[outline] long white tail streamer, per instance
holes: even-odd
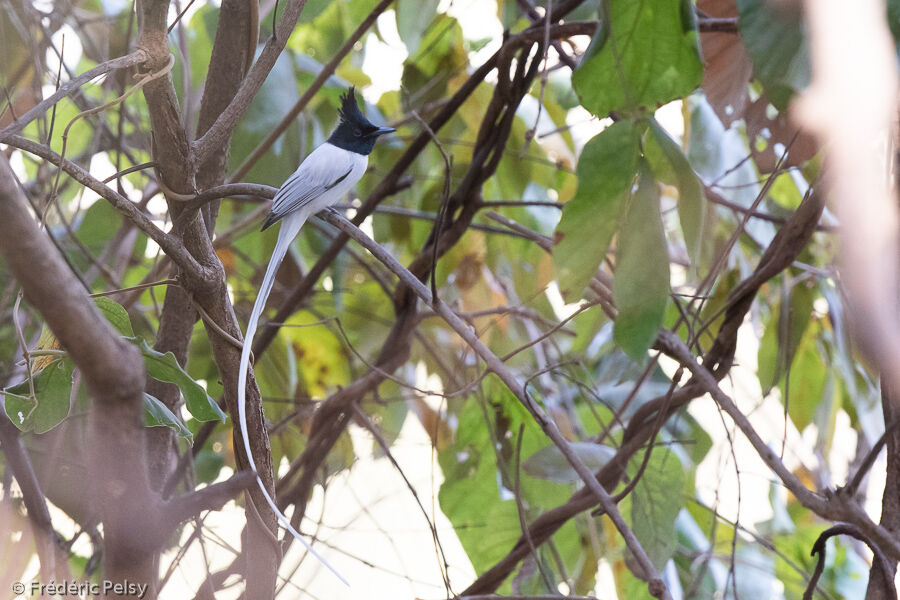
[[[309,212],[301,209],[284,217],[281,223],[276,245],[268,266],[252,310],[245,336],[241,356],[238,383],[238,407],[240,432],[250,467],[255,474],[258,485],[269,506],[276,516],[281,525],[291,533],[293,537],[303,544],[307,550],[349,588],[349,582],[306,541],[279,509],[260,478],[250,446],[246,416],[246,389],[250,352],[258,321],[272,288],[277,271],[292,241],[308,218]]]

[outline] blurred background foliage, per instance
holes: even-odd
[[[650,349],[661,327],[673,327],[701,353],[715,337],[728,293],[750,273],[774,235],[816,180],[822,163],[813,143],[787,119],[790,102],[810,81],[803,25],[797,14],[780,14],[762,0],[588,1],[565,20],[600,23],[592,36],[575,35],[558,46],[578,67],[573,71],[551,47],[542,72],[521,104],[503,158],[481,192],[485,205],[465,235],[438,263],[435,277],[440,296],[455,307],[528,386],[589,466],[600,469],[620,442],[625,424],[643,402],[668,392],[675,367]],[[581,484],[532,419],[443,322],[423,314],[407,364],[367,396],[362,406],[390,445],[410,421],[419,421],[433,443],[421,456],[440,465],[439,507],[450,521],[475,572],[483,573],[509,552],[526,522],[565,502]],[[619,507],[678,598],[800,598],[813,564],[808,550],[826,523],[800,506],[772,477],[741,477],[743,455],[717,451],[726,430],[690,409],[666,421],[639,481]],[[764,285],[740,333],[735,394],[775,418],[758,426],[773,446],[788,446],[789,465],[811,486],[837,485],[882,432],[879,385],[849,343],[842,294],[834,272],[834,220],[826,209],[820,227],[795,264]],[[509,35],[529,28],[528,2],[396,1],[243,180],[278,186],[333,128],[340,94],[351,84],[361,90],[370,120],[393,124],[399,131],[375,149],[349,209],[371,192],[421,128],[415,113],[428,120]],[[288,464],[302,453],[315,404],[365,372],[394,323],[393,278],[367,255],[352,247],[341,253],[255,365],[272,433],[274,464]],[[69,360],[52,351],[52,342],[0,263],[0,363],[7,414],[21,430],[53,503],[90,532],[90,508],[78,505],[78,437],[87,399]],[[137,26],[128,1],[5,2],[0,7],[1,128],[53,89],[62,52],[63,80],[132,49]],[[46,161],[7,145],[0,148],[12,158],[37,214],[88,288],[97,294],[166,278],[160,249],[105,202],[64,175],[56,203],[46,203],[56,172]],[[200,448],[189,445],[201,422],[216,418],[223,385],[202,326],[197,323],[186,366],[152,351],[164,289],[156,287],[97,300],[120,333],[143,347],[150,376],[180,385],[187,408],[177,415],[146,398],[148,424],[175,427],[183,452],[194,452],[192,482],[211,482],[233,467],[230,422],[220,423]],[[377,2],[309,0],[286,48],[234,134],[229,161],[233,173],[279,122]],[[647,597],[646,585],[633,576],[624,543],[606,518],[581,513],[524,561],[498,591],[525,594],[567,592],[633,599]],[[445,175],[441,149],[431,143],[406,171],[406,186],[392,194],[363,226],[404,265],[420,254],[440,208]],[[149,116],[139,94],[120,106],[81,120],[70,131],[66,155],[100,179],[150,160]],[[215,229],[239,321],[246,323],[276,232],[258,233],[258,198],[242,197],[224,200]],[[196,118],[217,21],[216,2],[196,2],[171,32],[174,83],[187,124]],[[492,73],[437,134],[442,150],[452,157],[451,191],[470,168],[474,143],[497,79]],[[78,112],[116,98],[131,82],[126,72],[116,72],[63,101],[22,133],[59,151],[61,130]],[[860,598],[868,575],[868,554],[858,545],[834,539],[819,590],[828,598]],[[304,228],[278,278],[269,307],[278,307],[335,234],[320,222]],[[163,227],[171,224],[151,168],[120,176],[114,184]],[[354,468],[359,453],[383,452],[376,446],[361,448],[345,435],[334,447],[319,476],[322,482]],[[718,506],[718,488],[739,481],[766,505],[750,512],[771,517],[754,522],[733,505]],[[618,317],[611,322],[590,286],[599,271],[611,284]],[[20,365],[22,340],[35,355],[34,402]],[[52,444],[66,444],[65,465],[41,466]],[[262,3],[261,39],[271,31],[273,3]],[[91,574],[97,560],[73,551],[72,563]],[[493,210],[530,232],[524,235],[490,217]],[[732,23],[720,32],[702,28],[712,17]],[[4,503],[14,503],[9,472],[4,468]],[[637,453],[627,471],[635,475],[645,453]],[[431,534],[422,534],[422,551],[432,552]],[[730,469],[738,479],[707,479]],[[6,531],[25,526],[20,516]]]

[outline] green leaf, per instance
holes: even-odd
[[[282,53],[276,61],[269,76],[255,96],[245,116],[239,123],[234,132],[230,162],[230,168],[235,169],[278,124],[297,102],[299,95],[294,81],[297,75],[291,54]],[[302,159],[300,129],[299,124],[288,128],[283,136],[274,143],[263,160],[258,161],[245,177],[246,181],[262,182],[271,185],[279,185],[294,171]]]
[[[210,421],[218,419],[224,422],[228,416],[218,406],[215,400],[207,394],[206,390],[186,373],[178,363],[173,353],[169,352],[163,354],[151,348],[143,338],[131,338],[130,340],[138,346],[141,351],[149,374],[155,379],[176,385],[182,393],[188,410],[194,418],[200,421]]]
[[[407,97],[416,98],[416,102],[431,102],[445,98],[448,94],[447,86],[453,75],[468,65],[468,55],[465,48],[462,28],[455,19],[445,14],[439,14],[431,23],[418,45],[418,50],[410,55],[404,63],[401,86]]]
[[[327,323],[320,323],[321,319],[309,311],[301,311],[291,316],[286,322],[288,326],[282,329],[281,333],[290,345],[288,349],[296,355],[296,362],[305,389],[313,397],[322,397],[337,386],[346,385],[350,380],[350,374],[348,370],[347,353],[341,340]],[[294,367],[292,375],[298,370]]]
[[[521,533],[515,502],[504,498],[497,476],[499,467],[484,412],[475,399],[469,399],[460,413],[455,443],[438,455],[444,478],[438,496],[441,509],[453,525],[470,561],[476,570],[483,570],[504,556]]]
[[[194,460],[194,469],[195,477],[198,483],[210,483],[216,480],[225,462],[223,455],[208,448],[203,448],[198,453]]]
[[[298,21],[301,23],[309,23],[316,19],[328,6],[331,3],[330,0],[308,0],[304,5]]]
[[[753,63],[754,76],[762,83],[768,96],[779,110],[786,109],[791,96],[809,84],[811,76],[808,48],[803,33],[803,25],[800,19],[784,11],[776,12],[766,0],[737,0],[740,35],[746,50]]]
[[[653,109],[662,104],[689,94],[701,83],[704,67],[700,58],[692,3],[688,0],[645,0],[638,2],[627,0],[611,0],[608,4],[608,19],[602,19],[583,61],[572,77],[573,86],[581,99],[582,105],[595,115],[605,117],[612,111],[632,110],[642,107]]]
[[[428,27],[437,13],[438,0],[427,0],[423,1],[411,0],[398,0],[396,4],[396,22],[400,38],[406,46],[410,55],[415,54]]]
[[[193,436],[191,432],[180,418],[175,415],[169,408],[158,399],[144,392],[143,397],[143,403],[145,411],[145,424],[150,427],[161,426],[167,427],[173,430],[180,437],[193,444]]]
[[[825,357],[819,349],[818,342],[819,325],[813,327],[809,327],[801,340],[789,371],[790,380],[786,379],[782,386],[782,396],[785,400],[790,418],[798,430],[802,431],[812,420],[823,398],[828,378],[828,366],[825,362]]]
[[[706,204],[699,180],[681,149],[656,120],[651,117],[649,132],[644,145],[645,155],[656,178],[668,184],[675,185],[679,192],[678,213],[687,251],[694,269],[698,268],[706,214]]]
[[[633,359],[641,360],[655,339],[662,324],[669,295],[669,260],[660,211],[658,185],[646,168],[642,168],[637,191],[630,200],[619,235],[613,292],[618,313],[614,328],[614,338],[621,348]]]
[[[605,129],[586,144],[580,156],[577,168],[578,188],[572,200],[565,205],[556,233],[557,242],[553,255],[559,286],[564,298],[570,303],[578,299],[604,258],[632,186],[640,152],[637,124],[630,120],[622,120]]]
[[[725,318],[725,314],[729,296],[734,288],[740,281],[740,272],[736,269],[731,269],[719,277],[712,294],[704,304],[701,313],[701,323],[710,323],[700,335],[699,343],[704,352],[708,351],[711,347]]]
[[[521,534],[517,503],[512,494],[515,487],[515,458],[520,426],[523,432],[521,457],[529,456],[547,444],[547,439],[531,416],[496,377],[485,379],[483,393],[489,401],[470,396],[459,409],[454,442],[438,452],[438,458],[444,477],[438,496],[442,510],[452,524],[476,571],[481,572],[505,556]],[[520,475],[520,500],[527,510],[549,508],[564,502],[572,487]],[[568,568],[574,571],[580,554],[577,534],[572,522],[553,535],[553,541]]]
[[[65,158],[72,160],[76,156],[85,151],[93,138],[93,127],[89,118],[80,118],[69,127],[66,143]],[[66,98],[56,104],[55,123],[50,142],[51,149],[55,152],[60,153],[62,149],[62,138],[65,131],[81,111],[72,100]],[[23,135],[29,138],[44,141],[48,132],[43,128],[41,119],[37,119],[24,128]],[[46,123],[49,123],[49,111]],[[83,89],[89,90],[89,86]]]
[[[803,281],[793,285],[779,303],[777,312],[773,313],[763,333],[758,354],[758,376],[764,396],[776,385],[791,366],[798,348],[811,320],[814,300],[817,296],[817,288],[808,281]]]
[[[757,374],[763,396],[767,396],[771,390],[776,386],[782,374],[782,363],[779,358],[777,314],[773,314],[768,323],[765,327],[760,342],[757,359],[758,368]]]
[[[571,483],[582,480],[558,447],[553,444],[537,451],[521,464],[523,471],[530,476],[560,483]],[[588,468],[593,471],[599,471],[615,454],[615,450],[608,446],[591,442],[570,442],[570,447]]]
[[[99,255],[120,228],[123,220],[122,215],[107,201],[96,201],[80,215],[75,233],[83,246],[94,255]],[[76,264],[88,264],[83,253],[73,250],[70,254]]]
[[[72,387],[72,376],[75,366],[67,359],[52,361],[38,373],[33,375],[34,390],[37,404],[30,397],[30,387],[27,380],[4,391],[4,407],[7,415],[13,424],[22,431],[33,431],[39,434],[44,433],[54,428],[69,415]]]
[[[684,493],[685,477],[682,464],[674,453],[661,449],[655,449],[640,480],[629,497],[631,510],[623,511],[630,516],[632,529],[655,567],[661,571],[675,551],[677,544],[675,520],[684,504]],[[634,460],[628,470],[630,476],[635,476],[641,460]]]
[[[134,332],[127,311],[118,303],[106,297],[96,297],[94,300],[96,306],[115,329],[122,335],[126,337],[134,337]]]

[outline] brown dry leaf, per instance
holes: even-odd
[[[776,148],[776,144],[781,144],[788,152],[784,166],[798,166],[814,156],[818,147],[813,136],[802,131],[790,118],[787,112],[777,111],[773,108],[769,110],[770,102],[764,94],[748,107],[744,116],[746,124],[746,132],[754,160],[760,173],[771,173],[784,152],[782,148]],[[768,114],[776,114],[775,118],[771,119]]]
[[[0,15],[0,52],[3,56],[3,60],[0,64],[0,80],[6,92],[0,92],[0,128],[8,126],[18,117],[34,107],[41,99],[40,83],[35,81],[34,61],[29,52],[30,46],[20,35],[18,28],[14,26],[5,13]]]
[[[235,261],[234,253],[228,248],[221,248],[216,250],[216,254],[223,265],[227,276],[234,275]]]
[[[706,66],[702,85],[708,101],[726,128],[734,121],[742,117],[749,101],[748,84],[752,76],[752,64],[744,49],[740,36],[732,33],[713,32],[700,34],[702,56]],[[716,18],[728,18],[737,17],[738,11],[734,0],[698,0],[697,9]]]

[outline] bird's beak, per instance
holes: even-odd
[[[395,128],[387,127],[380,127],[374,132],[376,136],[378,136],[391,133],[396,131],[396,129]]]

